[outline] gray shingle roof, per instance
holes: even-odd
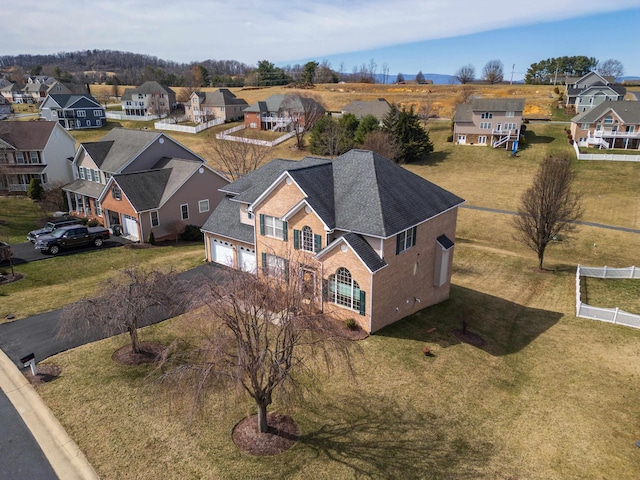
[[[198,161],[170,158],[163,158],[155,165],[153,169],[131,173],[114,175],[113,177],[127,197],[136,211],[140,212],[161,207],[171,196],[175,191],[182,184],[202,165]]]
[[[280,108],[285,96],[284,94],[277,94],[269,96],[266,100],[257,102],[248,107],[243,110],[246,112],[253,112],[257,113],[265,111],[272,112],[277,112]]]
[[[386,261],[380,257],[366,240],[360,235],[352,233],[347,233],[342,237],[353,249],[362,260],[371,272],[374,272],[382,268],[387,265]]]
[[[390,107],[389,103],[384,98],[378,98],[380,99],[369,101],[353,101],[346,105],[342,109],[343,113],[350,113],[355,115],[359,119],[367,115],[374,115],[378,120],[382,120],[388,112]]]
[[[575,116],[570,120],[574,123],[594,123],[604,115],[607,111],[612,110],[618,115],[625,124],[640,124],[640,101],[605,101],[593,108]]]
[[[69,184],[64,186],[64,190],[67,191],[80,194],[94,198],[98,198],[102,192],[105,186],[104,184],[86,180],[79,179]]]
[[[57,122],[44,121],[32,122],[10,121],[2,121],[0,132],[0,139],[19,150],[43,150],[46,145]]]
[[[75,108],[91,108],[102,107],[96,100],[93,96],[89,95],[67,94],[50,94],[49,97],[53,100],[62,108],[67,108],[71,106]]]
[[[238,240],[250,244],[254,244],[254,230],[253,226],[240,223],[240,204],[234,201],[228,196],[223,199],[215,209],[202,227],[202,230],[218,234],[228,238]]]
[[[472,100],[471,105],[473,111],[502,112],[512,111],[517,112],[523,112],[525,105],[525,98],[476,98]]]
[[[351,150],[336,159],[333,163],[333,173],[336,228],[343,230],[387,238],[420,223],[464,202],[461,198],[388,160],[374,152],[362,150]]]
[[[229,89],[220,89],[213,92],[196,92],[196,93],[200,99],[200,104],[204,106],[210,106],[217,107],[237,105],[242,106],[248,106],[247,102],[241,98],[237,98]]]
[[[321,218],[330,229],[335,228],[333,174],[332,163],[324,163],[313,166],[301,168],[288,171],[291,176],[302,189],[307,196],[306,200],[313,209]]]
[[[139,94],[137,93],[146,94],[150,94],[160,92],[162,92],[168,95],[175,95],[175,92],[170,88],[159,83],[155,81],[147,81],[141,85],[132,89],[127,89],[131,95],[131,93]]]
[[[109,142],[110,146],[105,143],[99,150],[102,157],[97,158],[92,158],[98,165],[101,170],[110,173],[117,173],[144,149],[162,135],[161,133],[139,130],[117,129],[112,129],[109,133],[102,138],[99,142],[91,142],[94,144],[100,143]],[[97,150],[98,146],[94,145],[90,148]]]
[[[468,123],[472,122],[473,110],[471,104],[462,104],[457,107],[454,117],[454,122],[459,123]]]

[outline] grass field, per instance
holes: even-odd
[[[458,218],[451,298],[391,326],[360,343],[362,352],[354,357],[358,373],[354,382],[342,371],[301,380],[313,388],[314,395],[290,408],[275,404],[275,410],[291,414],[301,427],[302,437],[293,449],[277,457],[257,458],[239,453],[230,438],[232,428],[241,418],[254,412],[251,401],[234,402],[214,394],[199,414],[191,419],[181,397],[171,399],[147,378],[149,367],[122,367],[110,360],[112,352],[129,341],[123,335],[69,351],[46,360],[62,366],[62,376],[38,390],[103,479],[174,478],[240,479],[251,478],[335,479],[370,478],[480,479],[636,479],[640,460],[634,441],[640,437],[640,373],[639,352],[640,330],[575,318],[575,265],[624,267],[638,262],[640,235],[582,225],[573,237],[551,244],[544,259],[547,271],[538,272],[535,253],[513,239],[512,216],[461,208]],[[466,199],[468,204],[513,211],[545,155],[572,154],[560,124],[528,124],[527,143],[514,159],[508,151],[446,143],[450,122],[429,122],[428,128],[436,149],[426,162],[405,167]],[[576,162],[578,191],[582,192],[586,221],[640,229],[640,165],[617,162]],[[35,265],[15,291],[0,286],[0,315],[6,301],[26,312],[31,295],[50,299],[51,304],[62,305],[77,288],[89,293],[105,276],[103,251],[80,255],[70,271],[81,272],[88,265],[101,265],[100,271],[89,270],[95,279],[52,280]],[[201,245],[159,255],[161,249],[122,251],[122,259],[109,258],[114,269],[123,262],[155,262],[159,265],[196,265],[202,258]],[[142,339],[167,343],[188,329],[188,315],[143,330]],[[588,297],[633,302],[635,286],[619,284],[612,293],[588,281]],[[485,346],[475,347],[459,341],[453,332],[460,327],[461,307],[473,307],[468,329],[484,338]],[[205,151],[206,136],[174,136],[194,151]],[[53,272],[64,272],[64,258],[36,262]],[[295,159],[305,155],[284,145],[272,155]],[[50,297],[45,282],[52,282],[56,298]],[[422,347],[430,347],[435,356],[424,357]],[[342,92],[329,92],[337,105]],[[46,307],[43,301],[31,310]]]

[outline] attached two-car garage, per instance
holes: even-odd
[[[210,251],[212,261],[226,266],[235,267],[234,254],[234,246],[231,242],[215,238],[210,238]],[[238,268],[244,271],[255,272],[257,266],[256,261],[255,250],[244,246],[237,245],[236,249],[238,260]]]

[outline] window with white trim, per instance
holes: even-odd
[[[273,276],[283,277],[287,275],[287,263],[286,259],[278,256],[265,253],[263,253],[263,268],[266,274]]]
[[[491,129],[492,127],[492,122],[481,122],[479,128],[482,129]]]
[[[301,240],[300,244],[302,250],[310,252],[314,252],[314,238],[312,230],[309,226],[304,226],[301,231]]]
[[[77,117],[86,117],[86,111],[84,110],[78,110],[77,113]]]
[[[112,197],[116,200],[122,200],[122,196],[120,188],[116,185],[114,185],[112,189]]]
[[[478,144],[482,145],[486,145],[487,143],[487,136],[483,136],[478,136]]]
[[[416,239],[417,227],[412,227],[398,234],[396,238],[396,255],[410,248],[415,245]]]
[[[328,292],[328,301],[363,313],[361,309],[361,304],[362,294],[358,283],[353,278],[349,270],[343,267],[339,267],[335,274],[329,276],[327,294]]]
[[[80,179],[86,179],[85,172],[85,168],[83,167],[79,167],[79,173]]]
[[[611,116],[606,116],[604,119],[604,123],[605,125],[609,125],[613,124],[613,117]]]
[[[505,117],[513,117],[515,116],[515,112],[513,111],[508,111],[505,113]]]
[[[102,114],[102,110],[98,109],[95,109],[93,112],[95,117],[100,117],[104,116]]]
[[[160,225],[159,218],[159,212],[156,210],[152,211],[150,211],[150,219],[151,227],[157,227]]]
[[[39,162],[38,152],[34,151],[30,151],[32,152],[29,152],[29,163],[34,164],[38,164]]]
[[[102,210],[101,203],[97,200],[95,200],[95,205],[96,213],[98,216],[102,216]]]
[[[203,213],[208,212],[210,208],[208,199],[206,199],[198,201],[198,205],[199,213]]]
[[[16,163],[20,164],[24,164],[25,163],[24,156],[23,152],[17,152],[15,153]]]
[[[588,123],[582,123],[581,125],[581,129],[585,130],[589,130],[590,126],[590,124]]]
[[[261,215],[263,226],[262,230],[262,234],[268,236],[280,239],[285,241],[285,233],[286,229],[285,226],[285,222],[275,217],[266,215]]]
[[[181,219],[183,220],[187,220],[189,217],[189,213],[188,204],[182,204],[181,206],[180,204],[181,214]]]
[[[481,118],[484,119],[492,119],[492,115],[493,116],[491,112],[485,112],[481,114]]]
[[[505,123],[503,126],[503,130],[516,130],[516,123]]]

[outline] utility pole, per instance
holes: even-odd
[[[510,81],[510,85],[512,85],[514,72],[515,66],[515,64],[513,64],[512,67],[512,69]]]

